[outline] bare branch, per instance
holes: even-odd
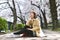
[[[0,8],[2,10],[10,8],[11,7],[6,7],[8,8],[2,8],[4,9]]]
[[[18,9],[19,7],[20,16],[22,19],[22,14],[19,4],[17,2]]]
[[[12,0],[13,6],[14,6],[13,10],[16,10],[15,5],[15,4],[14,0]]]
[[[6,2],[2,2],[4,3],[0,3],[0,5],[3,4],[8,3]]]
[[[0,12],[3,10],[10,8],[10,7],[2,9],[0,7],[1,11]]]
[[[38,9],[39,7],[39,9],[42,13],[43,14],[45,13],[41,10],[40,5],[36,6],[38,5],[32,3],[32,2],[31,0],[31,5],[33,5],[37,7]]]
[[[17,18],[19,18],[23,24],[27,22],[26,21],[20,17],[18,15]]]
[[[21,20],[21,24],[22,23],[27,22],[25,20],[18,16],[16,17],[19,18]],[[9,15],[12,17],[13,17],[13,15]],[[25,22],[23,22],[23,21],[24,21]]]
[[[13,9],[10,4],[8,0],[7,1],[7,3],[12,11],[13,11]]]

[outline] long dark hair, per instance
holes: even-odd
[[[37,16],[35,12],[34,12],[30,12],[34,14],[34,17],[36,20]]]

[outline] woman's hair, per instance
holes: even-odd
[[[36,20],[37,16],[35,12],[34,12],[30,12],[34,14],[34,17]]]

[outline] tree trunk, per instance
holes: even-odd
[[[51,14],[53,26],[52,30],[56,29],[58,27],[58,23],[57,14],[57,10],[55,9],[57,9],[55,0],[49,0],[50,4],[50,10],[51,8],[50,12],[51,10]]]
[[[40,19],[40,23],[42,24],[40,24],[42,28],[44,28],[43,24],[41,14],[39,17]]]
[[[17,21],[16,10],[13,12],[14,19],[13,22],[13,29],[15,30],[16,25]]]
[[[13,8],[11,6],[9,2],[9,0],[7,0],[7,4],[8,4],[13,14],[13,26],[12,24],[13,29],[15,29],[17,21],[17,14],[15,6],[15,4],[14,0],[12,0]]]
[[[48,26],[46,17],[45,13],[46,15],[45,10],[44,8],[44,13],[42,13],[44,20],[44,25],[47,30],[48,27],[47,24]]]
[[[17,20],[17,14],[15,6],[15,4],[14,0],[12,0],[13,5],[14,7],[12,13],[13,11],[13,18],[14,16],[13,25],[13,26],[14,31],[16,26]]]
[[[46,16],[45,17],[46,12],[45,14],[45,10],[44,8],[44,13],[41,9],[39,10],[43,13],[42,14],[44,21],[44,26],[46,27],[43,27],[47,29],[48,28],[47,24],[48,26]]]

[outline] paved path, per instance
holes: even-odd
[[[12,33],[3,35],[0,35],[0,40],[60,40],[60,33],[59,32],[55,32],[47,30],[42,31],[44,32],[44,34],[48,37],[23,37],[25,38],[22,37],[21,39],[19,35],[13,35]]]

